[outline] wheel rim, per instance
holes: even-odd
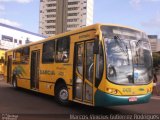
[[[61,100],[67,100],[68,98],[68,91],[65,89],[63,89],[61,90],[59,95]]]

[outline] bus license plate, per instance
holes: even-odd
[[[129,100],[129,102],[133,102],[137,101],[137,97],[130,97]]]

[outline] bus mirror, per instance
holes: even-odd
[[[94,42],[94,54],[98,54],[99,52],[99,41],[97,36]]]

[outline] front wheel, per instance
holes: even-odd
[[[69,95],[67,87],[64,85],[61,85],[57,86],[57,87],[55,95],[56,94],[55,96],[57,101],[57,102],[63,105],[67,105],[69,101],[68,102]]]

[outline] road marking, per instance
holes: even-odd
[[[151,99],[158,100],[160,100],[160,96],[155,96],[151,97]]]

